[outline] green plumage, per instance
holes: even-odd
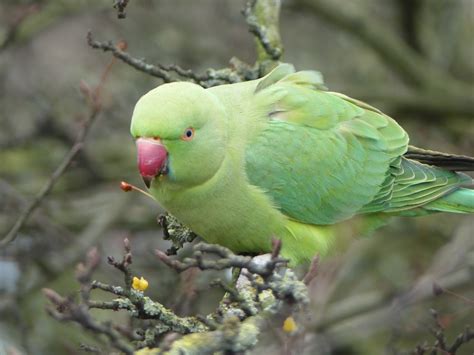
[[[408,135],[393,119],[369,105],[341,94],[326,91],[319,73],[311,71],[294,72],[292,66],[283,63],[263,79],[239,84],[225,85],[205,90],[189,83],[163,85],[144,96],[136,106],[132,122],[132,134],[136,137],[160,137],[168,152],[169,175],[156,177],[150,191],[161,204],[209,242],[222,244],[236,251],[257,253],[269,251],[271,237],[276,236],[283,240],[283,254],[296,263],[308,260],[316,253],[327,254],[337,234],[348,233],[347,221],[356,218],[358,227],[351,230],[355,234],[362,234],[392,215],[419,215],[438,212],[474,213],[474,191],[460,187],[472,183],[470,176],[452,171],[458,165],[465,171],[474,165],[469,157],[455,156],[408,147]],[[185,127],[197,128],[193,142],[181,142],[178,138]],[[433,166],[437,164],[451,169]]]

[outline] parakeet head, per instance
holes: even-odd
[[[223,107],[215,96],[196,84],[184,82],[178,82],[162,85],[152,90],[139,99],[134,109],[131,126],[131,132],[136,141],[138,153],[138,167],[141,175],[147,187],[157,183],[164,182],[186,187],[202,184],[213,176],[218,170],[225,156],[226,135],[224,123],[225,112]]]

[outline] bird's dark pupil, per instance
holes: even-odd
[[[188,138],[192,136],[192,131],[191,130],[187,130],[186,135]]]

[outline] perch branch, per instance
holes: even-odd
[[[150,347],[157,353],[165,348],[178,352],[184,349],[190,354],[197,354],[205,350],[209,353],[220,350],[234,353],[248,350],[254,346],[264,320],[270,316],[289,310],[293,306],[304,306],[308,304],[307,289],[291,270],[280,268],[287,262],[278,255],[281,248],[281,241],[273,240],[272,257],[264,262],[254,263],[250,257],[242,257],[225,248],[213,245],[199,244],[195,246],[193,255],[182,262],[172,260],[162,252],[162,256],[167,264],[180,271],[194,265],[204,270],[236,266],[244,268],[250,282],[244,283],[240,286],[229,285],[218,280],[213,284],[223,288],[227,293],[219,304],[215,312],[206,316],[180,317],[171,310],[145,296],[143,291],[135,286],[129,288],[131,272],[129,268],[132,258],[132,254],[129,242],[124,240],[124,254],[120,262],[108,257],[110,264],[125,275],[125,288],[91,280],[93,271],[97,268],[99,259],[97,249],[92,249],[88,254],[85,262],[77,266],[76,277],[81,285],[81,302],[77,304],[51,290],[43,291],[54,307],[49,307],[48,311],[56,320],[77,322],[86,329],[107,336],[112,346],[128,354],[131,346],[129,342],[136,341],[135,348]],[[145,328],[128,329],[109,323],[99,323],[92,319],[87,310],[96,309],[119,311],[123,310],[128,312],[132,318],[153,323],[146,323]],[[90,300],[90,292],[96,288],[119,297],[109,301]],[[259,295],[266,290],[272,290],[263,297]],[[184,335],[178,341],[176,334]],[[160,344],[162,349],[153,348]],[[170,335],[163,338],[164,333]]]
[[[271,275],[277,266],[284,265],[289,261],[279,257],[272,258],[268,263],[263,264],[259,264],[253,261],[252,257],[233,254],[228,248],[213,244],[198,243],[194,248],[195,258],[186,258],[182,261],[172,259],[163,252],[159,250],[155,250],[155,255],[165,264],[179,272],[186,270],[193,267],[197,267],[203,270],[212,269],[217,270],[221,270],[229,268],[245,268],[251,273],[259,274],[263,277]],[[220,258],[216,260],[209,260],[202,257],[203,253],[210,253]]]

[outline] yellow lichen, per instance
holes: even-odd
[[[133,277],[132,286],[135,290],[144,291],[148,288],[148,281],[142,277],[140,279],[137,277]]]
[[[288,316],[283,323],[283,330],[287,333],[292,333],[296,331],[298,327],[293,317],[292,316]]]

